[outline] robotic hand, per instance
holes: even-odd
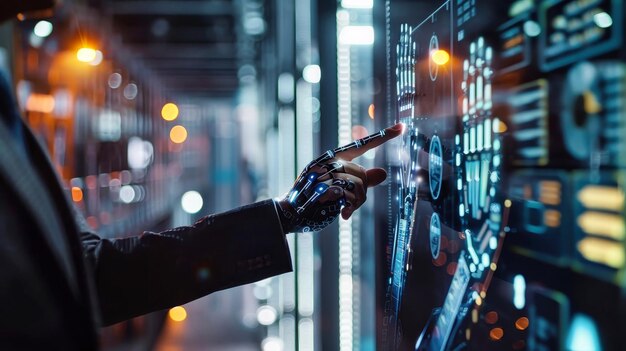
[[[326,152],[307,165],[296,180],[293,187],[282,200],[277,201],[284,233],[318,231],[334,221],[340,213],[345,220],[365,202],[367,188],[377,185],[384,181],[386,177],[385,169],[377,168],[366,170],[362,167],[349,161],[395,137],[402,133],[403,124],[397,124],[379,132],[353,142],[349,144]]]

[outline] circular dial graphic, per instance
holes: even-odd
[[[435,63],[431,60],[428,60],[429,64],[429,71],[430,77],[432,81],[435,81],[437,78],[439,67],[439,65]],[[433,34],[430,40],[429,47],[429,53],[435,52],[439,50],[439,42],[437,36],[433,32]]]
[[[441,350],[459,335],[460,326],[470,322],[467,316],[471,308],[478,309],[486,295],[491,276],[496,268],[495,262],[500,242],[500,230],[502,219],[502,207],[498,194],[501,157],[500,120],[492,114],[492,66],[493,51],[481,37],[469,44],[469,58],[463,61],[462,100],[462,128],[455,136],[454,167],[455,171],[460,235],[464,242],[448,292],[441,308],[434,313],[416,345],[416,350]],[[433,222],[431,218],[431,254],[433,249]]]
[[[436,212],[433,212],[430,222],[430,235],[429,239],[430,245],[430,249],[432,257],[435,261],[439,256],[440,249],[441,243],[441,222],[439,216]]]
[[[443,179],[443,159],[441,142],[439,136],[435,135],[430,142],[429,155],[429,186],[431,195],[433,200],[437,200],[440,196],[442,183]]]

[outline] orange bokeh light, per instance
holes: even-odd
[[[177,144],[180,144],[186,141],[188,135],[187,131],[184,127],[180,125],[175,125],[170,131],[170,137],[171,141]]]
[[[71,196],[73,201],[75,202],[79,202],[83,200],[83,194],[82,190],[78,187],[72,187],[71,190]]]
[[[494,328],[490,331],[489,336],[489,338],[494,341],[497,341],[503,338],[504,332],[502,328]]]
[[[433,50],[431,53],[431,57],[432,61],[438,65],[443,65],[449,62],[450,58],[450,56],[448,52],[444,50],[439,49],[437,50]]]
[[[187,317],[187,313],[183,306],[177,306],[170,309],[168,314],[170,319],[176,322],[180,322],[184,321]]]
[[[491,324],[495,324],[498,320],[498,316],[497,312],[493,311],[489,311],[491,312],[486,313],[484,319],[486,323]]]
[[[55,98],[51,95],[34,93],[27,97],[26,110],[35,112],[48,113],[53,113],[55,106]]]
[[[81,47],[83,48],[78,49],[76,55],[77,59],[82,62],[89,63],[97,59],[97,53],[95,49],[86,47]]]
[[[529,319],[526,317],[521,317],[515,321],[515,327],[519,330],[524,330],[528,328],[529,324]]]
[[[166,103],[162,108],[161,114],[163,119],[167,121],[172,121],[176,119],[178,117],[179,113],[179,109],[177,105],[173,103]]]

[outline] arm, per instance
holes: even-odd
[[[220,214],[204,217],[193,225],[171,229],[160,233],[146,232],[139,236],[120,239],[102,239],[94,234],[85,232],[82,236],[82,242],[88,263],[93,269],[103,323],[107,325],[149,312],[182,304],[219,290],[256,281],[292,270],[289,251],[273,201],[268,200]]]
[[[387,175],[383,169],[366,170],[349,161],[399,135],[403,127],[398,124],[380,132],[328,152],[311,162],[305,169],[286,198],[276,202],[269,200],[246,206],[221,214],[207,216],[191,226],[176,228],[159,233],[145,232],[142,236],[110,240],[101,239],[94,234],[83,234],[82,241],[88,266],[92,266],[103,321],[105,325],[157,310],[185,303],[215,291],[256,281],[292,270],[290,256],[283,232],[319,230],[334,220],[341,213],[345,220],[365,201],[366,189],[382,182]]]

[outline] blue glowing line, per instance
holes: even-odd
[[[465,231],[466,238],[468,250],[472,259],[473,263],[478,266],[480,260],[476,252],[473,247],[473,244],[471,236],[471,232],[469,229]]]

